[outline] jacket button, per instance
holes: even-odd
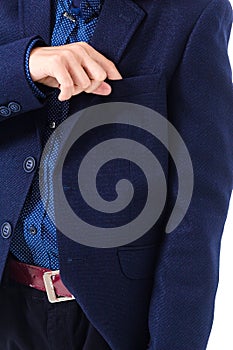
[[[53,120],[53,122],[49,123],[49,128],[51,129],[55,129],[56,128],[56,124]]]
[[[28,157],[24,160],[23,167],[24,171],[28,173],[30,173],[34,170],[36,163],[35,158],[33,157]]]
[[[0,116],[5,117],[7,117],[11,115],[11,111],[8,107],[4,106],[0,106]]]
[[[32,235],[36,235],[37,233],[37,228],[35,226],[31,226],[29,230]]]
[[[11,109],[9,110],[15,113],[19,112],[21,109],[21,108],[20,104],[19,104],[15,102],[11,102],[8,104],[8,108]]]
[[[1,236],[5,239],[9,238],[11,236],[12,232],[12,227],[10,223],[8,222],[6,222],[2,224],[1,229]]]

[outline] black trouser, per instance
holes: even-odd
[[[53,304],[48,301],[46,293],[4,279],[3,283],[0,286],[0,350],[111,350],[103,338],[90,323],[75,300]]]

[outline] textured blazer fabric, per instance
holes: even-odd
[[[106,126],[81,138],[76,151],[67,157],[64,178],[69,184],[65,190],[74,210],[81,211],[84,219],[93,225],[107,227],[124,224],[141,211],[145,198],[145,178],[140,169],[127,160],[112,161],[104,167],[98,181],[99,191],[105,199],[113,200],[114,184],[120,179],[128,178],[135,187],[135,196],[130,207],[117,215],[100,215],[87,206],[76,193],[76,180],[71,173],[75,153],[80,161],[92,145],[116,137],[130,138],[146,146],[159,160],[167,180],[167,204],[159,219],[149,231],[134,242],[115,248],[93,248],[75,242],[58,230],[57,234],[61,272],[64,283],[75,296],[88,318],[114,350],[202,350],[206,348],[213,320],[214,303],[218,280],[220,242],[227,214],[233,181],[233,101],[231,73],[227,50],[232,21],[232,10],[228,0],[170,0],[105,0],[95,32],[90,44],[97,50],[114,62],[122,75],[123,80],[111,81],[112,93],[106,97],[82,93],[70,99],[70,115],[86,107],[106,102],[127,102],[139,104],[158,112],[174,125],[184,140],[192,160],[194,172],[194,187],[192,199],[185,217],[172,233],[166,235],[165,227],[177,197],[178,182],[176,168],[167,151],[157,140],[136,128],[125,128],[120,125]],[[45,45],[50,45],[51,28],[50,0],[13,0],[0,2],[0,167],[1,171],[0,192],[0,226],[8,222],[0,239],[0,273],[3,273],[11,239],[35,171],[27,174],[22,167],[26,157],[33,157],[39,166],[41,154],[40,133],[47,119],[47,100],[39,100],[33,93],[25,76],[24,63],[27,47],[34,38],[40,38]]]

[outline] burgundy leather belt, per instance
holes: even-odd
[[[75,298],[68,290],[63,283],[61,279],[59,270],[53,271],[48,269],[35,266],[19,262],[13,258],[9,258],[7,266],[7,272],[10,278],[15,281],[19,283],[36,289],[47,293],[48,299],[51,303],[72,300]]]

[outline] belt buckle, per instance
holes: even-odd
[[[76,299],[74,297],[74,296],[69,297],[63,296],[57,296],[55,290],[53,283],[53,276],[60,274],[60,270],[55,270],[57,271],[52,271],[44,272],[43,277],[44,284],[48,299],[50,303],[54,303],[72,300]]]

